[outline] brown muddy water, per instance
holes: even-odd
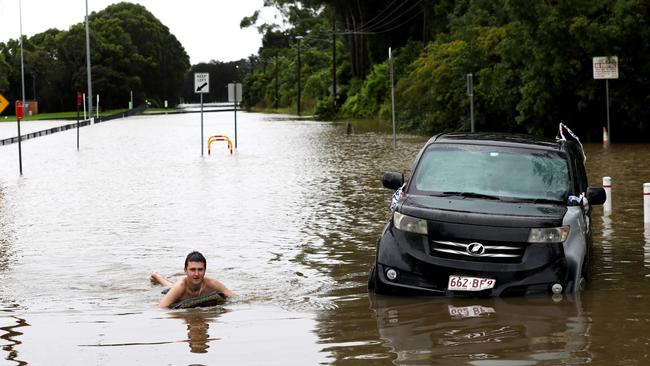
[[[366,289],[367,273],[374,258],[375,243],[387,219],[391,192],[381,187],[380,176],[387,169],[407,172],[425,138],[399,135],[397,151],[392,149],[392,136],[362,131],[348,136],[344,125],[240,113],[238,117],[238,151],[229,156],[222,141],[212,145],[212,155],[200,155],[200,115],[139,116],[82,128],[80,152],[76,150],[76,132],[72,130],[23,142],[23,177],[19,176],[16,144],[0,148],[0,365],[320,365],[417,365],[650,365],[650,229],[644,230],[642,214],[642,182],[650,182],[650,145],[586,146],[590,183],[599,187],[605,174],[613,177],[612,214],[605,216],[598,206],[593,216],[595,245],[594,278],[587,291],[577,298],[446,299],[369,296]],[[222,307],[195,310],[173,311],[156,309],[161,289],[150,284],[148,276],[153,269],[173,279],[181,277],[184,257],[191,250],[203,251],[208,260],[208,274],[217,277],[240,295]],[[222,133],[234,138],[231,113],[205,114],[205,137]],[[2,134],[11,135],[14,124],[1,124]]]

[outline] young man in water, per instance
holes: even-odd
[[[173,284],[163,276],[155,272],[151,273],[151,281],[171,288],[160,301],[158,306],[162,308],[166,308],[179,301],[208,294],[215,291],[222,292],[228,299],[237,295],[219,281],[213,278],[205,276],[207,264],[205,258],[200,252],[194,251],[187,255],[185,260],[184,271],[186,275]]]

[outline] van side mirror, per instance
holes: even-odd
[[[394,172],[385,172],[383,176],[382,182],[384,187],[396,190],[401,187],[404,183],[404,178],[402,173]]]
[[[599,187],[600,188],[587,187],[586,197],[590,205],[599,205],[604,203],[606,199],[606,193],[604,189]]]

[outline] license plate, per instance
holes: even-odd
[[[448,290],[453,291],[480,291],[494,288],[495,283],[494,279],[487,278],[471,277],[453,275],[449,277],[448,286]]]
[[[478,305],[469,306],[461,307],[457,307],[450,305],[448,307],[449,315],[456,318],[475,317],[484,316],[482,315],[496,313],[493,307],[486,307]]]

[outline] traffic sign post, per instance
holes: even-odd
[[[194,87],[195,93],[200,93],[201,114],[200,112],[201,118],[201,155],[203,156],[204,147],[203,142],[204,137],[203,118],[203,93],[209,93],[209,73],[194,73]]]
[[[195,76],[194,85],[195,93],[209,93],[209,73],[195,73],[194,76]]]
[[[18,135],[18,141],[19,163],[19,170],[21,176],[22,174],[22,168],[21,135],[20,122],[23,118],[23,103],[20,99],[15,102],[15,108],[17,121]]]
[[[608,144],[611,139],[609,103],[609,88],[608,79],[618,79],[618,60],[617,56],[608,56],[606,57],[593,57],[592,62],[594,79],[605,79],[606,83],[606,96],[607,128]]]
[[[242,101],[242,83],[228,83],[228,101],[233,102],[234,106],[234,120],[235,142],[235,149],[237,149],[237,103]]]
[[[82,93],[79,91],[77,91],[77,101],[76,105],[77,113],[77,150],[79,150],[79,133],[80,121],[79,123],[80,115],[80,108],[82,101]]]
[[[21,100],[17,100],[15,104],[16,113],[16,117],[18,121],[22,120],[23,118],[23,104]]]

